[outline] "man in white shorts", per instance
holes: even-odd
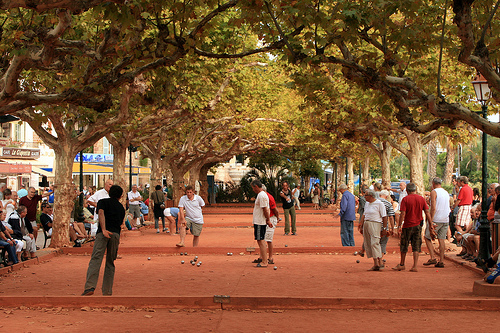
[[[180,198],[178,206],[179,210],[178,220],[179,222],[180,242],[175,246],[180,247],[185,247],[186,227],[189,228],[193,236],[193,247],[197,246],[199,242],[199,237],[201,233],[204,220],[203,222],[202,208],[205,204],[204,200],[199,196],[194,193],[193,187],[189,185],[185,190],[185,195]]]
[[[431,258],[425,263],[423,265],[428,266],[433,265],[436,267],[444,267],[445,238],[446,240],[449,225],[450,203],[450,196],[448,192],[441,187],[442,180],[436,177],[432,181],[432,187],[433,189],[430,194],[430,216],[432,217],[433,225],[430,225],[428,220],[424,238]],[[439,261],[436,261],[434,247],[432,241],[436,237],[438,238],[439,246]]]

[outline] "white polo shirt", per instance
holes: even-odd
[[[185,195],[180,198],[178,206],[180,208],[184,208],[186,215],[189,219],[195,223],[200,224],[204,224],[202,212],[202,208],[205,204],[204,200],[199,196],[195,194],[192,201]]]

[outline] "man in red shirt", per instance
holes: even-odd
[[[30,222],[33,228],[33,234],[36,242],[38,232],[38,228],[36,219],[38,202],[42,200],[43,197],[48,197],[50,194],[47,192],[42,195],[38,195],[34,187],[29,187],[27,195],[19,199],[19,205],[25,206],[27,209],[27,214],[25,220]]]
[[[416,193],[417,186],[413,183],[408,183],[406,189],[408,194],[401,202],[400,212],[401,212],[398,225],[401,230],[400,250],[401,254],[400,264],[392,269],[398,271],[405,270],[405,260],[409,245],[411,242],[413,255],[413,267],[409,270],[413,272],[418,271],[417,267],[419,255],[421,248],[422,241],[421,232],[423,223],[422,212],[424,212],[429,224],[432,225],[432,220],[430,215],[429,208],[424,198]]]
[[[275,229],[279,220],[281,220],[279,217],[279,212],[274,198],[271,194],[266,191],[265,185],[262,185],[262,188],[266,193],[269,199],[270,215],[270,221],[274,227],[270,228],[269,226],[266,227],[265,240],[267,242],[269,255],[268,258],[268,264],[274,264],[273,255],[273,242],[272,244]],[[262,256],[253,261],[253,263],[258,263],[262,262]]]
[[[459,187],[461,187],[456,201],[453,209],[458,206],[458,211],[455,223],[455,229],[463,234],[467,228],[471,221],[471,207],[473,199],[473,192],[472,188],[468,184],[468,177],[464,176],[459,177],[457,182]]]

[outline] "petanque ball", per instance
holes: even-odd
[[[198,267],[201,266],[201,263],[198,263],[197,265]]]
[[[288,247],[288,245],[286,244],[283,246]]]
[[[184,264],[185,263],[183,259],[181,262],[181,264]]]
[[[360,260],[356,260],[356,263],[360,263]]]
[[[149,257],[146,259],[151,260],[151,258]]]
[[[183,255],[185,254],[182,252],[180,252],[181,257]]]
[[[193,265],[197,264],[193,261],[191,261],[191,264]]]
[[[198,260],[196,256],[193,260],[195,262]]]
[[[195,256],[194,259],[198,259],[198,256]]]
[[[185,253],[183,254],[187,256],[189,254],[187,252],[183,252]]]
[[[279,268],[276,266],[274,266],[274,270],[277,270]]]

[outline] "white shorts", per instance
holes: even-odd
[[[276,216],[272,216],[271,218],[270,216],[270,222],[271,222],[273,226],[272,228],[268,226],[267,226],[264,240],[267,242],[272,242],[274,234],[277,224],[278,221]]]

